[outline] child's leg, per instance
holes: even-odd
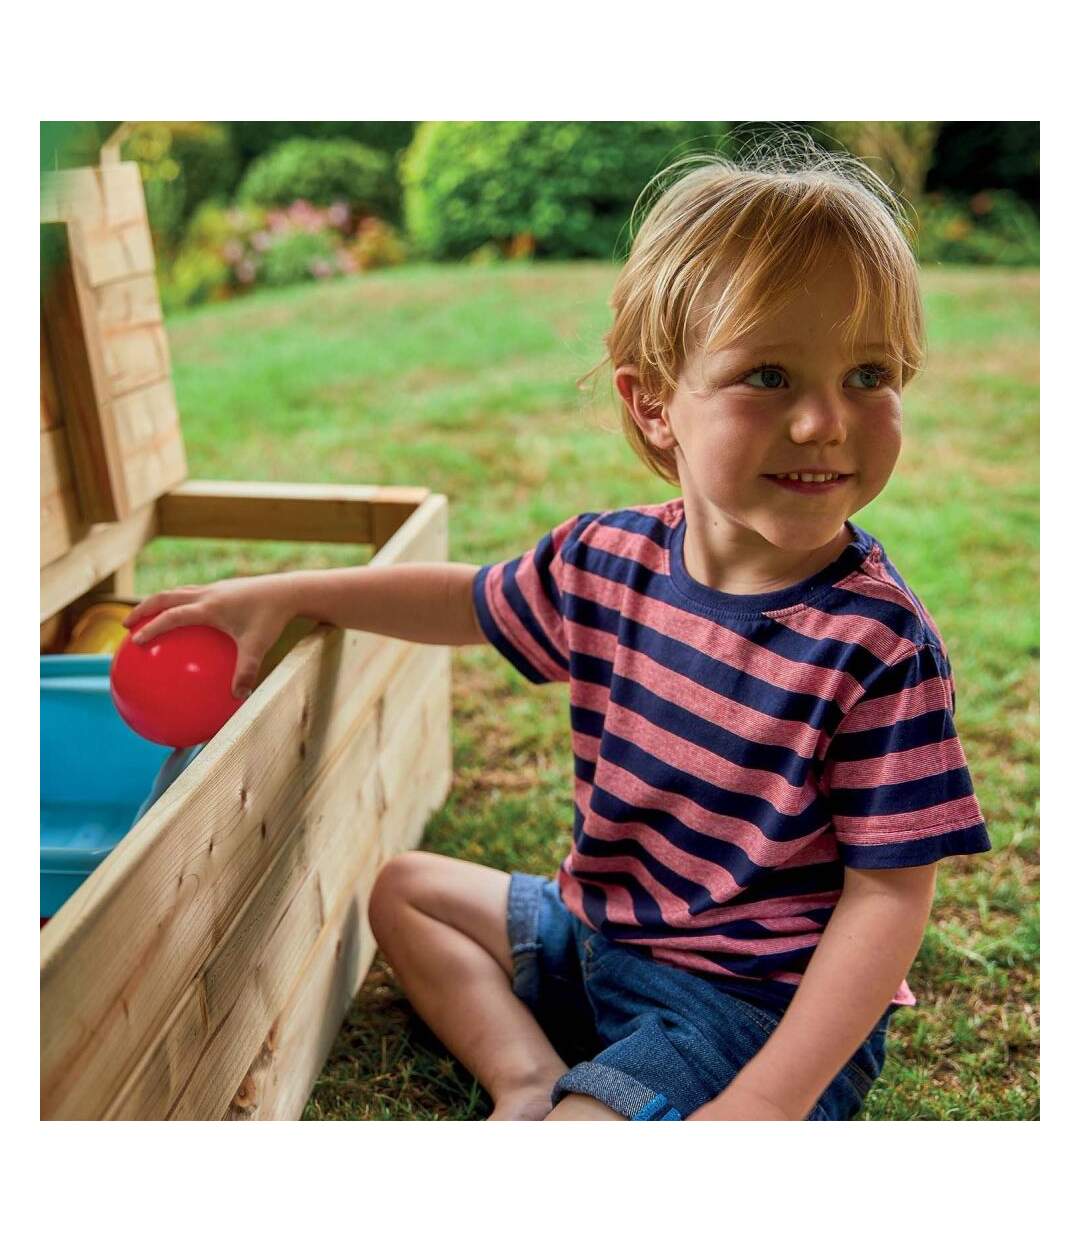
[[[474,1074],[496,1103],[491,1119],[543,1119],[551,1109],[550,1092],[555,1082],[568,1068],[553,1048],[529,1009],[511,990],[513,967],[506,922],[510,875],[475,863],[417,851],[395,856],[379,872],[369,904],[369,919],[375,938],[416,1011],[452,1053]]]

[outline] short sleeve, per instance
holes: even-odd
[[[898,868],[932,863],[946,856],[976,853],[992,848],[954,722],[955,690],[947,657],[935,644],[925,644],[894,664],[881,666],[864,685],[864,693],[845,717],[829,745],[820,785],[829,803],[842,863],[855,868]]]
[[[595,514],[572,516],[546,534],[531,550],[511,559],[483,566],[473,579],[473,600],[477,618],[487,638],[528,680],[536,684],[569,680],[569,652],[563,616],[563,585],[566,568],[562,555],[566,545]]]

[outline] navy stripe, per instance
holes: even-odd
[[[813,762],[787,746],[745,738],[707,719],[655,694],[639,682],[616,676],[611,681],[611,701],[643,718],[664,731],[688,741],[708,752],[741,767],[773,773],[783,778],[797,789],[805,783]]]
[[[536,643],[557,666],[569,671],[568,661],[552,643],[520,590],[515,577],[521,558],[504,566],[502,573],[501,590],[507,603]],[[560,607],[552,578],[543,573],[541,580],[549,599],[557,613]],[[534,559],[541,557],[539,548]],[[550,537],[545,540],[550,545]],[[552,598],[553,590],[557,598]]]
[[[484,566],[478,572],[473,581],[473,597],[476,614],[482,629],[490,642],[516,669],[532,683],[541,684],[549,680],[505,638],[488,607],[484,593],[484,584],[488,574],[494,570],[497,566]]]
[[[814,896],[839,893],[843,882],[843,867],[839,860],[826,863],[780,869],[763,868],[754,863],[737,845],[695,833],[670,816],[671,822],[668,838],[683,851],[723,867],[743,891],[725,902],[724,909],[737,909],[739,905],[795,896]],[[613,841],[585,833],[581,812],[575,806],[573,835],[576,849],[584,857],[628,857],[638,860],[655,880],[685,902],[695,917],[713,905],[709,890],[666,866],[631,835]],[[608,872],[590,872],[600,882]],[[628,884],[640,890],[639,882],[628,876]],[[624,804],[611,797],[611,803],[624,808]],[[664,824],[649,824],[664,832]]]
[[[974,826],[918,840],[879,845],[852,845],[839,841],[839,851],[845,865],[857,869],[874,869],[915,866],[929,864],[948,856],[978,853],[991,849],[992,845],[985,824],[981,823]]]
[[[968,768],[962,767],[924,778],[905,782],[881,785],[870,788],[834,789],[830,796],[830,804],[835,819],[855,819],[915,812],[971,796],[973,789]]]
[[[957,735],[951,714],[942,708],[905,720],[899,720],[881,727],[850,733],[839,733],[829,745],[828,756],[829,763],[837,763],[876,759],[932,743],[950,740]]]
[[[835,702],[827,697],[785,689],[712,656],[687,643],[681,642],[639,622],[625,618],[619,635],[623,644],[646,655],[657,664],[737,703],[744,703],[773,718],[806,724],[832,732],[839,726],[843,714]],[[844,643],[843,651],[853,653],[851,659],[858,659],[861,650]],[[780,630],[778,623],[769,622],[771,629]],[[801,652],[806,655],[809,649],[804,647]],[[815,670],[823,666],[815,663]]]
[[[811,835],[827,826],[829,817],[821,797],[811,800],[799,814],[785,814],[764,798],[718,786],[687,773],[625,739],[608,732],[601,743],[601,756],[610,763],[622,767],[656,789],[676,793],[691,799],[708,812],[745,821],[759,830],[766,839],[776,842],[791,842]],[[607,816],[620,822],[652,814],[655,808],[636,808],[618,800],[621,813]],[[597,787],[597,793],[604,792],[605,802],[592,804],[603,814],[607,814],[607,799],[615,796]],[[665,816],[672,826],[678,822],[673,816]],[[710,842],[716,839],[693,833]],[[793,802],[798,793],[793,789]]]

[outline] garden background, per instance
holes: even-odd
[[[893,1019],[890,1062],[861,1115],[867,1119],[1029,1119],[1037,1116],[1038,820],[1038,124],[1033,122],[44,122],[41,168],[94,164],[106,140],[140,166],[146,192],[190,472],[192,477],[424,485],[449,496],[451,559],[480,565],[519,553],[572,512],[664,501],[675,491],[646,470],[621,437],[611,389],[576,384],[600,358],[613,280],[630,240],[630,210],[651,176],[676,156],[768,139],[779,124],[859,156],[903,194],[917,239],[928,318],[929,366],[905,395],[906,446],[889,488],[856,518],[882,540],[943,629],[957,678],[959,729],[995,847],[993,853],[943,863],[932,922],[909,977],[921,1004]],[[428,826],[423,847],[497,867],[553,874],[570,840],[571,755],[563,687],[529,685],[491,648],[454,650],[454,788]],[[484,1092],[414,1015],[379,955],[306,1106],[308,1119],[480,1119],[491,1107]],[[348,563],[349,551],[331,546],[159,540],[139,559],[138,593],[237,574]]]

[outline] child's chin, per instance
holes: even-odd
[[[836,522],[808,521],[800,525],[789,524],[775,525],[766,523],[758,527],[759,533],[771,544],[778,549],[787,552],[801,552],[812,553],[818,551],[831,541],[838,538],[844,525],[843,521]]]

